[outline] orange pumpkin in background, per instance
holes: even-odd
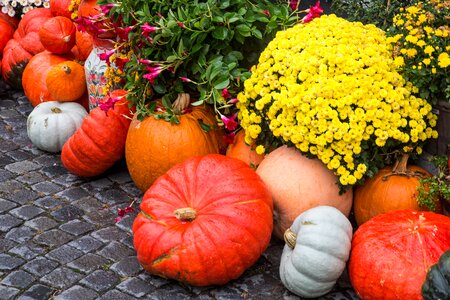
[[[72,1],[70,0],[51,0],[49,1],[50,5],[50,9],[54,17],[55,16],[63,16],[70,19],[72,13],[73,12],[69,11],[69,5],[70,7]]]
[[[245,143],[245,130],[240,130],[235,136],[232,144],[227,147],[226,156],[227,156],[239,159],[243,161],[252,167],[256,167],[260,164],[264,157],[264,155],[260,155],[256,153],[254,145],[250,146]]]
[[[77,30],[76,33],[76,38],[75,36],[77,52],[75,56],[77,60],[84,61],[87,59],[93,48],[93,36],[86,32],[81,32]]]
[[[274,203],[274,235],[279,238],[283,239],[284,232],[291,226],[296,217],[308,209],[321,205],[331,206],[335,207],[348,217],[352,206],[353,194],[351,189],[341,195],[339,193],[339,188],[337,184],[338,177],[330,170],[319,159],[311,159],[303,155],[300,151],[293,147],[281,146],[265,156],[256,171],[271,191]]]

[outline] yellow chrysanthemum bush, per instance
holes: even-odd
[[[393,62],[392,51],[382,30],[372,25],[346,21],[333,15],[324,15],[308,23],[298,25],[277,33],[276,37],[261,54],[257,65],[253,67],[251,77],[244,82],[244,91],[238,95],[239,121],[245,132],[245,141],[249,144],[256,140],[258,153],[268,152],[278,146],[285,144],[298,148],[302,153],[319,159],[338,176],[341,192],[371,176],[385,165],[387,156],[397,151],[413,151],[420,153],[423,142],[430,138],[436,138],[437,132],[433,129],[437,118],[431,111],[433,107],[424,100],[412,95],[413,86],[398,73]]]

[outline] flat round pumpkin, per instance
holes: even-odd
[[[309,209],[316,206],[323,205],[332,206],[340,210],[345,216],[349,215],[352,205],[353,195],[351,189],[342,195],[339,195],[339,188],[337,184],[337,178],[319,159],[310,159],[303,155],[297,149],[290,147],[282,146],[267,154],[256,170],[271,191],[274,203],[274,233],[278,238],[283,239],[284,232],[289,228],[297,216]]]
[[[46,80],[46,84],[48,91],[52,98],[57,99],[62,102],[69,101],[74,101],[80,98],[86,92],[86,80],[84,67],[75,61],[66,61],[61,63],[60,63],[50,69],[47,74]]]
[[[171,278],[196,286],[220,285],[238,277],[249,267],[254,264],[269,244],[272,228],[272,199],[266,187],[254,170],[241,161],[218,154],[192,157],[173,167],[156,181],[145,194],[140,206],[141,210],[133,224],[134,244],[138,260],[149,273]]]

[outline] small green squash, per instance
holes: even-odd
[[[430,269],[427,273],[426,278],[422,286],[422,290],[421,291],[422,295],[425,300],[436,300],[441,299],[443,300],[450,299],[450,250],[443,253],[436,264],[432,265]]]

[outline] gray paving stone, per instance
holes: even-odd
[[[149,295],[147,295],[146,299],[158,300],[159,299],[175,299],[179,300],[192,299],[191,293],[188,292],[179,285],[171,284],[170,284],[150,292]],[[228,299],[233,299],[237,298],[235,293]]]
[[[52,209],[61,205],[65,203],[64,201],[53,196],[45,196],[33,202],[37,205],[37,206],[48,209]]]
[[[9,214],[2,214],[4,215],[0,215],[0,231],[2,232],[6,232],[12,228],[17,226],[21,224],[23,221],[20,219],[16,217]]]
[[[30,260],[44,253],[45,253],[46,249],[43,248],[30,241],[29,241],[24,244],[25,243],[22,243],[13,248],[9,250],[9,253],[17,255],[27,260]]]
[[[137,298],[132,296],[124,293],[118,290],[114,289],[107,292],[98,300],[130,300],[139,299]]]
[[[65,223],[59,227],[60,229],[73,235],[76,236],[89,232],[95,229],[96,227],[92,224],[76,219]]]
[[[116,222],[116,226],[122,230],[127,232],[131,234],[132,232],[132,227],[135,217],[136,219],[137,213],[138,212],[133,212],[126,214],[120,221]]]
[[[63,187],[54,183],[47,181],[43,181],[45,182],[40,182],[33,185],[32,188],[34,190],[45,195],[50,195],[55,194],[63,190]]]
[[[20,149],[17,150],[11,151],[10,151],[6,154],[9,156],[15,160],[13,161],[22,161],[27,160],[31,158],[32,158],[32,156],[31,154]]]
[[[114,183],[110,180],[106,178],[100,178],[98,179],[92,180],[81,185],[86,191],[91,192],[97,192],[100,190],[105,189],[112,186],[113,184]]]
[[[82,183],[87,180],[75,175],[68,173],[64,174],[63,174],[53,179],[52,181],[63,186],[67,187],[71,187]]]
[[[66,264],[78,258],[84,254],[81,250],[79,250],[67,245],[62,245],[62,246],[55,249],[46,254],[46,257],[54,260],[62,264]]]
[[[86,213],[83,217],[83,218],[89,222],[102,227],[109,226],[113,226],[115,223],[114,219],[117,217],[117,212],[109,209],[101,209],[97,210],[94,210]]]
[[[143,192],[138,189],[134,182],[130,182],[130,183],[123,184],[119,187],[123,190],[131,195],[133,195],[139,199],[142,199],[143,195]]]
[[[129,237],[128,235],[125,239],[121,240],[121,243],[128,247],[134,251],[134,244],[133,237],[131,234]]]
[[[67,173],[67,171],[63,166],[59,165],[50,165],[52,166],[47,166],[41,169],[40,170],[41,173],[50,178],[58,177],[59,176]]]
[[[14,174],[13,173],[6,170],[0,169],[0,182],[2,182],[10,179],[14,177],[16,175]]]
[[[4,195],[3,197],[6,199],[10,200],[22,205],[30,202],[38,198],[39,198],[39,194],[36,192],[24,187],[25,186],[21,186],[20,188]],[[0,189],[1,191],[1,186]]]
[[[0,213],[2,213],[8,211],[13,208],[17,206],[17,204],[13,202],[7,200],[1,199],[0,200]]]
[[[29,161],[20,161],[5,166],[5,169],[11,172],[19,174],[24,174],[31,171],[39,169],[41,167],[39,164]]]
[[[0,167],[3,167],[10,164],[15,162],[15,160],[8,156],[4,155],[3,155],[1,156],[0,157]]]
[[[31,239],[32,239],[36,232],[35,230],[29,227],[25,226],[19,226],[21,227],[14,228],[10,230],[9,231],[5,236],[8,239],[10,239],[20,243],[22,243]]]
[[[64,198],[72,202],[80,199],[84,197],[89,196],[89,193],[85,190],[80,187],[75,187],[67,189],[57,194],[62,198]]]
[[[66,289],[71,286],[82,278],[84,276],[66,267],[61,267],[56,269],[50,273],[46,275],[41,278],[41,283],[45,284],[51,287],[62,289]]]
[[[44,210],[40,208],[33,205],[24,205],[22,206],[14,209],[10,211],[10,215],[11,214],[21,219],[25,220],[29,220],[44,212]]]
[[[11,240],[3,238],[1,238],[0,241],[0,253],[2,253],[6,252],[17,245],[17,243]]]
[[[106,245],[104,248],[97,252],[100,255],[110,260],[115,261],[119,261],[122,259],[135,255],[135,251],[134,251],[121,243],[114,241]]]
[[[100,192],[96,194],[95,193],[95,197],[101,201],[101,202],[112,205],[119,204],[128,204],[130,201],[130,199],[127,193],[126,193],[122,190],[118,188],[112,188]]]
[[[84,214],[84,212],[78,208],[74,206],[69,204],[70,205],[64,205],[63,207],[56,210],[51,213],[51,214],[56,220],[61,221],[67,221],[79,218],[80,217]]]
[[[51,247],[58,246],[59,246],[68,242],[73,239],[73,236],[58,229],[52,229],[36,236],[34,240],[36,243]]]
[[[128,278],[117,286],[118,289],[125,293],[127,293],[135,297],[140,298],[142,297],[152,289],[152,287],[145,282],[140,279],[136,278]]]
[[[48,180],[48,178],[40,173],[35,171],[32,171],[21,176],[17,177],[17,180],[22,181],[20,182],[26,183],[31,185],[36,183]]]
[[[86,253],[89,252],[93,251],[101,247],[104,243],[90,236],[84,236],[80,238],[69,243],[68,245],[73,247]]]
[[[91,235],[96,238],[104,242],[119,241],[127,237],[129,234],[120,229],[115,226],[114,226],[103,228],[101,229],[93,232]]]
[[[32,286],[21,295],[18,299],[19,300],[33,300],[50,299],[50,297],[53,293],[54,291],[55,290],[47,286],[40,284],[36,284]]]
[[[110,264],[108,260],[98,255],[92,253],[88,253],[71,262],[66,265],[69,267],[78,270],[84,273],[88,273],[100,268],[105,265],[106,265]]]
[[[35,158],[34,161],[42,166],[50,166],[59,165],[60,163],[60,157],[57,155],[47,154],[45,154]]]
[[[21,289],[27,288],[30,285],[36,280],[36,277],[24,271],[20,270],[9,273],[0,283],[2,283],[1,284],[14,287]]]
[[[119,278],[112,272],[110,272],[102,270],[97,270],[90,274],[80,281],[80,283],[98,292],[102,292],[112,288],[113,287],[120,282]]]
[[[138,277],[139,278],[157,288],[159,288],[165,285],[171,284],[173,282],[172,281],[149,273],[144,271],[139,274]]]
[[[99,295],[94,291],[90,289],[77,285],[74,286],[64,291],[59,295],[55,297],[54,296],[54,300],[81,300],[79,299],[87,300],[96,299]]]
[[[123,259],[120,261],[113,264],[110,268],[110,270],[111,270],[118,274],[119,276],[124,277],[132,276],[137,274],[144,269],[141,266],[134,255]]]
[[[0,299],[5,300],[12,300],[20,291],[19,289],[11,287],[0,285],[0,295],[3,297]]]
[[[26,261],[20,258],[5,254],[0,254],[0,271],[8,271],[12,270],[21,265]]]
[[[72,202],[72,206],[73,205],[82,210],[86,213],[96,212],[101,209],[102,209],[104,204],[95,198],[90,196],[79,199],[79,200]]]
[[[124,170],[122,171],[117,172],[107,175],[107,177],[112,181],[121,184],[132,182],[132,180],[128,171]]]
[[[26,263],[23,267],[23,269],[29,272],[38,276],[41,276],[49,273],[55,269],[57,266],[58,268],[58,263],[41,256],[40,256]]]
[[[24,224],[24,225],[39,231],[45,231],[53,228],[57,226],[58,226],[59,223],[52,219],[45,216],[41,216],[27,221]]]

